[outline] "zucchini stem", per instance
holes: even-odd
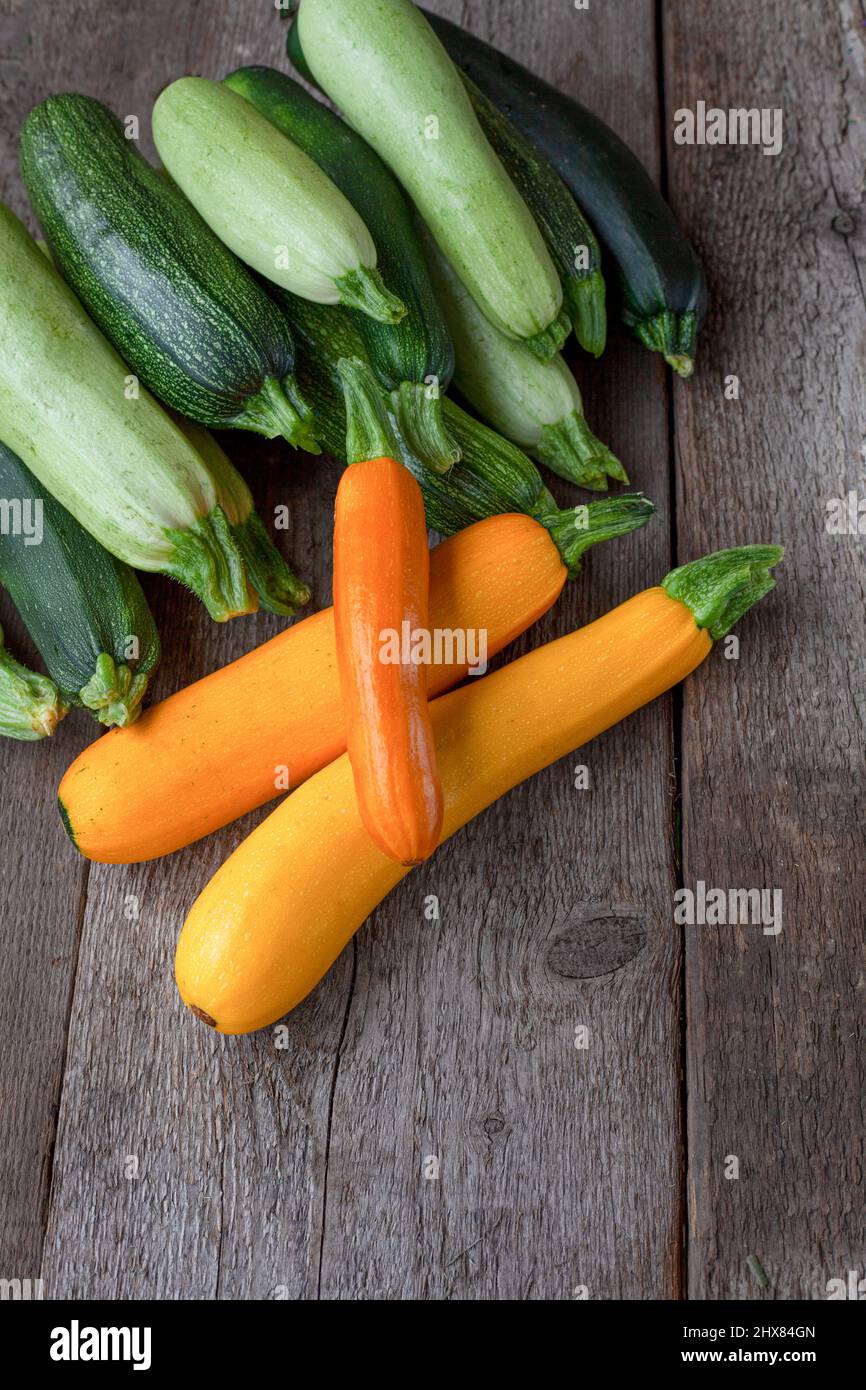
[[[2,629],[0,627],[0,734],[21,741],[37,741],[51,735],[59,722],[68,712],[68,707],[63,700],[57,686],[50,678],[30,670],[14,659],[5,648]]]
[[[581,278],[573,276],[564,282],[564,292],[576,338],[581,347],[595,358],[601,356],[606,346],[607,322],[604,279],[600,271],[596,270]]]
[[[755,604],[776,586],[769,571],[783,556],[783,547],[775,545],[752,545],[715,552],[670,572],[662,582],[662,586],[670,597],[678,600],[690,609],[698,627],[706,629],[713,639],[720,639]]]
[[[536,520],[547,529],[558,549],[571,579],[580,572],[582,556],[591,546],[628,534],[644,527],[655,513],[653,502],[641,494],[626,494],[591,502],[583,506],[536,515]]]
[[[609,477],[626,484],[629,480],[622,465],[609,449],[594,436],[584,417],[575,410],[558,422],[544,427],[539,440],[532,450],[535,456],[556,474],[566,480],[591,490],[607,490]]]
[[[240,552],[232,536],[230,526],[222,507],[216,505],[207,516],[199,518],[187,529],[181,530],[168,528],[167,533],[174,546],[174,558],[165,568],[167,573],[191,589],[202,601],[213,619],[222,622],[257,610],[258,602],[249,585]]]
[[[281,616],[293,617],[298,609],[309,602],[311,595],[309,588],[298,579],[273,542],[257,512],[253,510],[244,521],[234,524],[231,528],[233,538],[241,554],[249,580],[258,595],[262,609]]]
[[[336,365],[342,386],[346,415],[346,459],[349,464],[385,457],[402,461],[403,455],[389,416],[385,396],[370,366],[361,359],[342,357]]]
[[[360,266],[333,281],[340,292],[340,303],[363,312],[377,321],[389,324],[397,324],[405,317],[408,311],[403,301],[387,289],[378,269]]]
[[[139,717],[143,698],[148,686],[149,678],[147,674],[135,674],[126,664],[117,665],[110,653],[104,652],[97,657],[94,674],[80,692],[81,705],[94,712],[100,723],[108,727],[128,727]]]
[[[694,357],[697,335],[697,316],[693,310],[678,315],[671,311],[663,311],[649,319],[639,319],[626,310],[623,316],[626,323],[630,325],[640,341],[651,350],[660,352],[666,361],[681,378],[686,379],[692,375],[694,368]]]
[[[570,318],[566,308],[562,307],[557,316],[545,330],[538,334],[525,340],[525,344],[538,359],[544,362],[548,362],[560,351],[571,332],[572,326]]]
[[[236,427],[251,430],[271,439],[281,436],[294,446],[318,455],[321,451],[314,434],[315,423],[312,410],[303,399],[294,376],[288,375],[280,382],[274,377],[267,378],[259,392],[249,399],[240,415],[235,420]]]
[[[462,458],[462,451],[445,426],[442,410],[442,398],[437,388],[429,387],[423,383],[404,381],[390,396],[392,408],[402,435],[414,455],[436,473],[446,473]]]

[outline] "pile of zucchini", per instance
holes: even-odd
[[[46,736],[72,705],[86,708],[107,727],[134,723],[159,659],[159,636],[134,570],[162,572],[191,588],[217,622],[263,609],[289,617],[310,598],[257,515],[249,489],[209,430],[243,429],[352,462],[386,448],[419,479],[430,525],[446,536],[496,512],[562,516],[536,464],[591,491],[628,481],[623,466],[592,433],[562,349],[570,334],[593,357],[603,353],[608,332],[603,257],[610,255],[621,276],[623,316],[638,338],[687,376],[706,299],[700,264],[639,162],[599,120],[484,44],[405,0],[304,0],[288,32],[288,51],[296,69],[340,109],[339,116],[287,74],[253,65],[218,81],[185,76],[164,89],[153,109],[153,135],[163,167],[156,169],[139,153],[133,133],[99,101],[70,92],[50,97],[30,112],[21,134],[21,173],[45,243],[37,243],[8,208],[0,209],[0,577],[44,660],[49,676],[29,672],[0,646],[0,733],[27,740]]]

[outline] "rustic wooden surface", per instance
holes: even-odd
[[[660,363],[617,333],[601,365],[578,368],[592,422],[659,506],[659,520],[636,538],[598,552],[530,641],[561,634],[661,576],[671,564],[725,544],[772,538],[790,547],[779,590],[742,627],[738,661],[717,652],[677,699],[663,700],[503,800],[398,888],[282,1032],[224,1040],[195,1024],[179,1003],[170,971],[175,937],[195,894],[256,817],[160,863],[123,869],[83,865],[63,836],[52,799],[61,771],[93,732],[82,714],[68,719],[49,745],[3,747],[0,1027],[0,1275],[44,1278],[46,1296],[196,1298],[822,1298],[828,1280],[862,1268],[862,832],[864,589],[863,539],[825,534],[826,500],[862,485],[864,438],[863,166],[866,147],[864,18],[856,4],[694,6],[685,0],[619,0],[613,4],[430,1],[596,107],[662,180],[709,267],[714,303],[694,381],[672,387]],[[282,31],[271,6],[70,0],[58,25],[56,6],[7,0],[0,13],[1,197],[24,215],[15,134],[28,108],[49,92],[76,87],[143,121],[163,84],[186,71],[218,76],[242,62],[281,63]],[[235,436],[227,445],[248,476],[264,517],[287,501],[294,521],[287,548],[321,604],[329,600],[328,536],[337,468]],[[167,647],[157,695],[206,673],[278,629],[267,616],[215,627],[176,585],[146,582]],[[753,149],[673,147],[670,113],[698,101],[784,107],[786,147],[776,160]],[[783,888],[783,932],[673,926],[673,890],[702,878],[710,885]],[[1,616],[22,655],[33,655],[4,602]],[[771,1280],[762,1290],[745,1263],[754,1253]],[[590,767],[591,790],[573,788],[576,763]],[[724,399],[726,375],[740,376],[740,401]],[[441,920],[425,920],[423,900],[437,894]]]

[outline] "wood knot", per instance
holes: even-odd
[[[842,211],[833,218],[832,225],[833,230],[840,235],[847,237],[851,235],[856,231],[857,225],[855,217],[849,211]]]
[[[644,920],[627,912],[587,905],[577,910],[549,946],[546,957],[547,965],[553,973],[569,979],[586,979],[614,973],[636,957],[645,948],[647,932]]]
[[[498,1137],[506,1127],[506,1122],[500,1115],[490,1115],[485,1118],[482,1126],[489,1139],[494,1139]]]

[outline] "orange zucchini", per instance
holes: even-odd
[[[719,552],[669,574],[662,585],[641,593],[593,623],[433,702],[431,710],[445,804],[443,840],[514,786],[592,738],[681,681],[703,661],[717,638],[774,584],[768,570],[782,556],[780,548],[766,546]],[[383,855],[367,834],[357,808],[348,757],[342,757],[317,774],[259,825],[219,869],[192,908],[182,931],[176,954],[176,978],[183,1001],[201,1019],[225,1034],[246,1033],[272,1024],[299,1003],[319,981],[365,918],[408,870]]]
[[[326,609],[299,622],[245,656],[149,708],[131,729],[113,731],[86,748],[69,767],[59,787],[60,810],[67,830],[82,855],[99,862],[120,863],[147,861],[180,849],[296,786],[345,751],[346,743],[336,659],[333,610]],[[489,656],[493,656],[552,607],[570,573],[578,573],[580,553],[593,544],[644,526],[654,510],[646,499],[626,496],[588,504],[582,529],[575,528],[575,514],[559,513],[549,519],[554,534],[571,530],[566,546],[569,570],[549,530],[524,514],[501,514],[476,523],[437,546],[430,554],[430,622],[434,627],[486,629]],[[430,695],[438,695],[467,675],[464,664],[432,665],[428,674]]]
[[[429,551],[423,499],[418,483],[400,462],[383,456],[354,463],[342,474],[335,505],[333,590],[336,645],[347,746],[360,813],[369,834],[383,853],[405,866],[420,863],[435,850],[442,827],[443,805],[428,705],[427,664],[411,660],[411,645],[417,634],[429,634]]]

